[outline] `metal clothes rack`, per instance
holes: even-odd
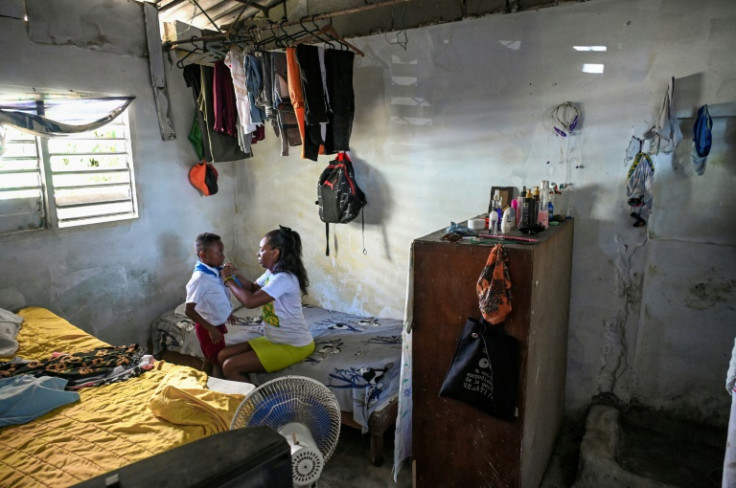
[[[227,46],[235,44],[250,46],[261,49],[268,45],[273,45],[277,48],[282,48],[304,42],[321,42],[331,45],[335,42],[347,49],[351,49],[359,55],[364,55],[359,49],[346,40],[332,27],[331,23],[322,26],[316,25],[317,21],[330,20],[335,17],[357,13],[407,2],[412,0],[387,0],[378,3],[356,7],[330,13],[318,14],[294,20],[286,20],[286,16],[281,22],[269,20],[265,23],[247,23],[238,21],[226,32],[221,32],[171,41],[165,41],[162,48],[166,51],[176,50],[188,53],[176,63],[181,68],[185,59],[194,54],[211,52],[218,56],[227,50]],[[290,34],[285,28],[299,25],[302,29]],[[236,0],[254,8],[256,5],[246,0]],[[271,32],[271,37],[261,37],[263,33]],[[193,48],[186,49],[182,45],[190,44]],[[306,21],[312,23],[312,27],[305,26]],[[262,7],[267,10],[273,7]],[[197,46],[197,42],[201,44],[201,48]]]

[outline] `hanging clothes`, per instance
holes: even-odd
[[[286,49],[287,73],[287,77],[290,99],[295,112],[301,140],[304,141],[305,125],[304,99],[302,89],[300,69],[297,59],[295,47],[290,47]]]
[[[262,107],[257,105],[256,100],[260,93],[263,87],[262,70],[262,65],[260,59],[253,54],[246,54],[244,64],[246,84],[248,100],[250,105],[250,113],[253,123],[257,125],[263,125],[265,118],[265,112]]]
[[[320,61],[320,48],[310,45],[299,45],[296,49],[298,63],[300,71],[302,88],[304,97],[305,119],[307,126],[312,125],[312,126],[328,122],[328,114],[329,108],[327,100],[325,87],[326,85],[323,75],[322,63]]]
[[[325,141],[325,154],[332,154],[342,151],[348,151],[352,129],[355,107],[353,84],[353,68],[355,53],[351,51],[333,50],[325,50],[326,85],[330,103],[331,110],[328,117],[329,121]]]
[[[273,61],[273,54],[270,52],[257,52],[256,55],[260,60],[262,84],[259,92],[256,98],[256,104],[263,110],[266,121],[275,122],[276,114],[273,107],[273,69],[272,65]]]
[[[703,105],[699,110],[694,126],[693,133],[693,138],[694,144],[691,153],[691,157],[695,170],[698,175],[703,175],[706,167],[707,156],[709,155],[712,143],[712,136],[711,132],[712,126],[712,119],[709,113],[708,105]]]
[[[282,144],[282,156],[289,156],[289,146],[297,146],[302,144],[302,140],[295,110],[290,97],[289,89],[286,54],[281,52],[271,52],[273,79],[273,94],[272,99],[273,109],[276,115],[276,123]]]
[[[675,78],[671,77],[656,124],[653,130],[655,136],[650,149],[651,153],[657,155],[660,151],[666,154],[673,152],[683,136],[682,135],[676,115],[674,97],[674,90]]]
[[[654,166],[651,158],[647,153],[640,152],[636,156],[627,174],[627,202],[631,208],[630,216],[634,219],[633,226],[638,227],[646,225],[652,207],[653,195],[653,184]]]
[[[236,127],[237,113],[233,81],[230,71],[223,61],[217,61],[214,66],[212,85],[212,96],[214,120],[213,125],[214,130],[220,132],[227,134],[233,137],[237,137],[237,131]]]
[[[237,138],[215,131],[213,126],[214,118],[214,109],[212,101],[212,86],[213,68],[208,66],[192,64],[185,67],[184,72],[185,83],[192,88],[197,108],[197,118],[203,143],[204,159],[211,162],[222,162],[240,160],[250,157],[252,153],[246,153],[241,150],[238,144]]]
[[[325,82],[320,61],[319,47],[308,45],[299,45],[296,49],[296,56],[300,72],[301,84],[304,102],[304,109],[305,127],[303,141],[303,158],[317,161],[320,149],[324,142],[321,124],[329,122],[328,115],[329,106],[326,99]]]
[[[247,90],[245,69],[244,64],[244,53],[240,48],[233,46],[229,51],[224,61],[231,71],[236,102],[238,143],[243,151],[247,153],[251,153],[252,133],[257,129],[251,118],[250,103]]]

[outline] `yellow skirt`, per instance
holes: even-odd
[[[286,344],[277,344],[269,341],[266,337],[262,336],[248,341],[258,357],[266,372],[271,372],[278,371],[303,360],[310,356],[313,352],[315,348],[314,342],[304,346],[293,346]]]

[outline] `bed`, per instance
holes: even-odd
[[[76,389],[79,398],[24,423],[4,425],[0,430],[0,486],[5,488],[33,486],[69,486],[228,429],[230,421],[241,401],[253,385],[209,380],[206,374],[195,369],[162,361],[150,360],[140,373],[120,381]],[[44,308],[28,307],[16,313],[23,319],[16,337],[19,347],[13,356],[40,362],[52,357],[54,352],[80,353],[110,346]],[[2,388],[4,424],[19,417],[7,415],[11,388]],[[3,368],[8,368],[10,356],[2,357]],[[34,401],[17,403],[27,407],[37,401],[35,396]],[[9,377],[30,379],[32,375],[16,375]],[[71,380],[63,393],[72,394],[68,390]]]
[[[379,467],[383,462],[383,440],[385,432],[395,425],[398,408],[402,320],[365,317],[305,305],[303,312],[315,342],[315,352],[304,361],[275,373],[251,374],[251,382],[258,385],[281,376],[290,375],[307,376],[327,385],[336,396],[342,412],[342,423],[370,434],[371,440],[370,457],[373,464]],[[183,303],[174,310],[164,313],[153,325],[154,355],[174,361],[201,367],[203,359],[194,330],[194,323],[185,316]],[[239,323],[227,326],[226,344],[241,342],[260,333],[261,326],[259,312],[241,307],[233,311]]]

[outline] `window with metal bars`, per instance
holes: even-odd
[[[137,218],[134,172],[127,110],[110,123],[89,132],[50,137],[33,136],[9,126],[4,128],[5,135],[0,162],[0,234],[39,229],[60,228]],[[76,120],[82,117],[94,117],[110,108],[104,103],[97,103],[93,100],[72,99],[67,101],[54,100],[50,103],[38,102],[19,104],[19,111],[41,115],[56,120]]]

